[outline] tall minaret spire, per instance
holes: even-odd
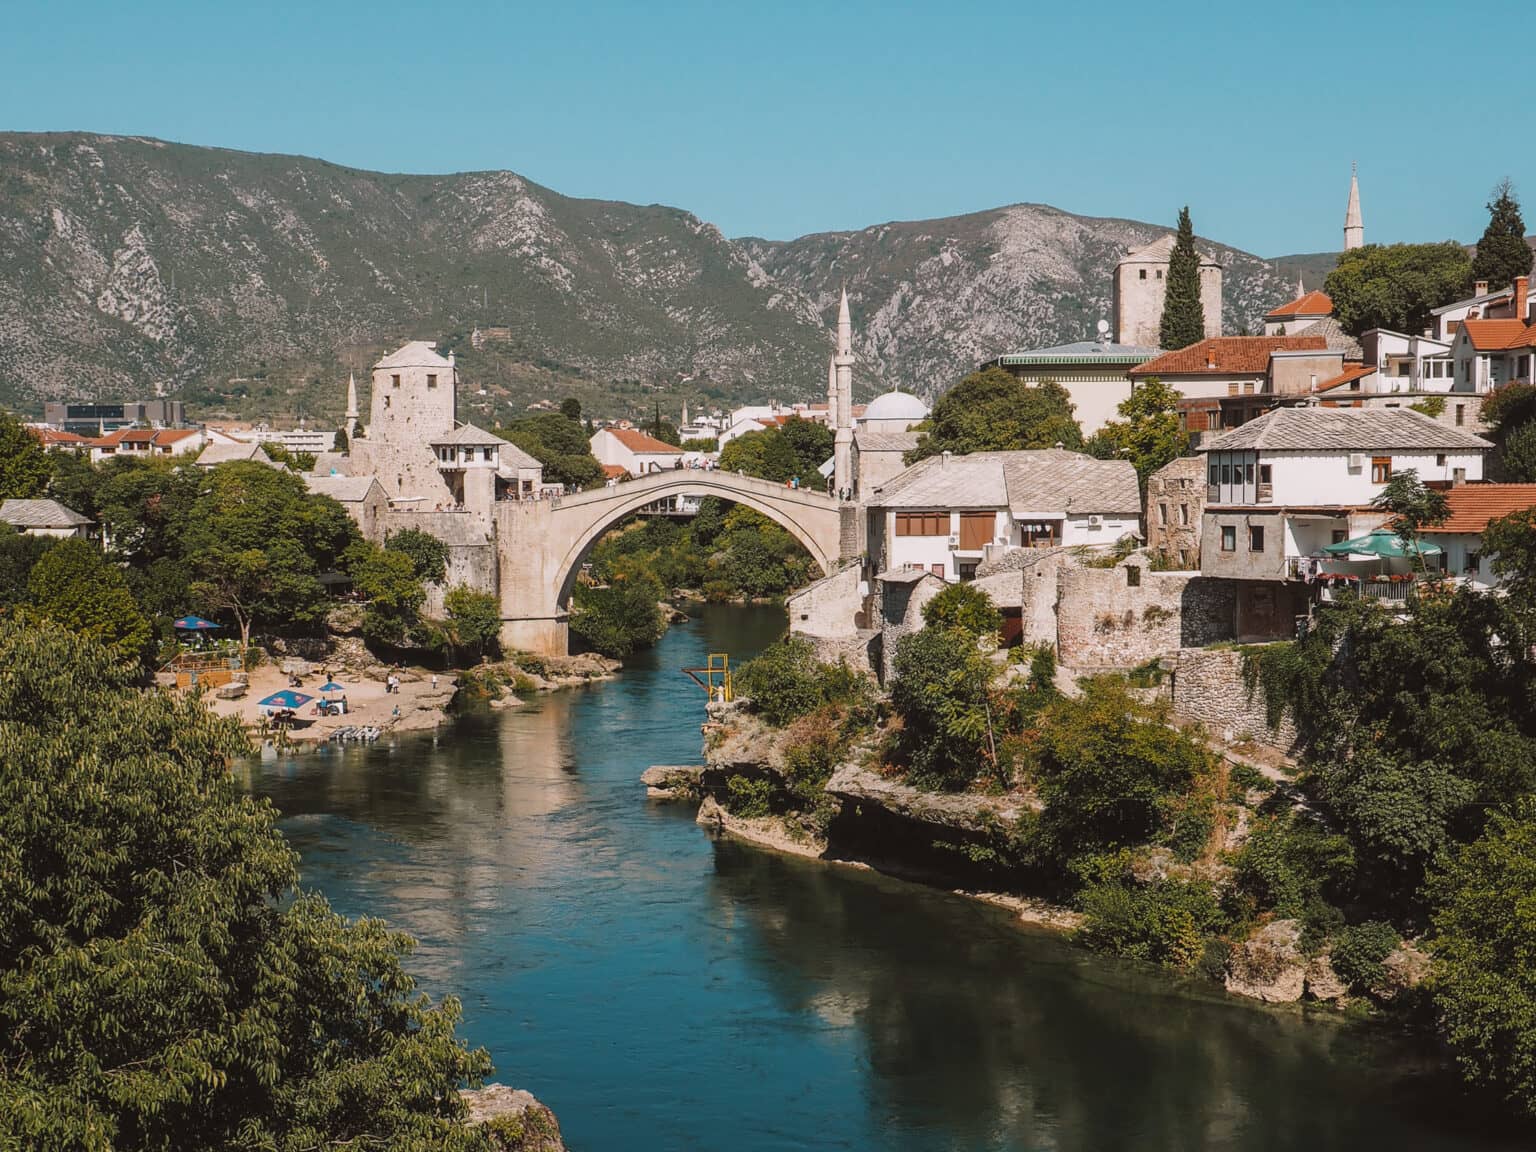
[[[833,380],[836,402],[835,410],[828,415],[835,421],[834,457],[834,487],[839,498],[851,496],[853,487],[852,466],[852,371],[855,360],[852,350],[852,332],[848,297],[845,285],[841,293],[836,334],[836,353],[833,358]]]
[[[1306,294],[1303,277],[1299,272],[1298,277],[1296,292],[1297,290],[1297,299],[1303,298]]]
[[[1352,162],[1352,175],[1344,229],[1344,247],[1346,251],[1359,248],[1364,245],[1363,230],[1363,220],[1360,204],[1357,169]]]
[[[356,436],[359,424],[359,408],[354,373],[349,373],[345,422],[349,451],[351,442]]]

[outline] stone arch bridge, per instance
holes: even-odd
[[[571,591],[585,555],[616,522],[657,500],[674,496],[717,496],[755,509],[790,531],[827,575],[859,554],[857,508],[822,493],[717,470],[682,469],[653,473],[638,479],[550,500],[498,502],[495,506],[498,577],[503,646],[556,656],[567,653],[567,619]]]

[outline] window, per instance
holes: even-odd
[[[1222,478],[1221,483],[1225,486],[1230,486],[1233,481],[1233,469],[1231,463],[1225,461],[1221,466]]]
[[[1139,279],[1144,281],[1147,277],[1147,269],[1139,269]]]
[[[437,386],[437,374],[428,374],[426,377],[427,389],[435,389]]]
[[[1455,407],[1455,413],[1454,417],[1455,425],[1459,427],[1464,426],[1465,422],[1465,404],[1457,404]]]
[[[942,579],[945,577],[945,565],[941,563],[930,564],[930,570],[933,575]]]
[[[1163,270],[1159,269],[1156,273],[1156,279],[1161,280],[1164,278],[1164,274]]]
[[[1255,466],[1252,461],[1248,461],[1244,466],[1244,482],[1249,485],[1254,484]]]
[[[1239,394],[1239,384],[1234,381],[1227,384],[1227,394],[1230,396],[1235,396]]]
[[[1187,527],[1189,524],[1189,506],[1187,503],[1179,504],[1179,522],[1181,526]]]
[[[391,408],[392,404],[392,397],[386,394],[383,398],[384,400],[384,407],[387,409]]]
[[[1469,550],[1465,555],[1463,566],[1463,572],[1469,574],[1475,574],[1480,568],[1481,557],[1479,552]]]
[[[1458,484],[1463,484],[1466,480],[1466,469],[1463,467],[1453,468],[1453,483]]]
[[[1221,551],[1226,552],[1235,552],[1236,546],[1236,527],[1232,525],[1223,525],[1221,528]]]
[[[1436,455],[1436,466],[1443,467],[1447,464],[1447,458],[1446,454],[1442,453]]]
[[[950,514],[943,512],[922,512],[918,513],[896,513],[896,536],[919,536],[928,537],[949,535]]]
[[[1343,529],[1333,529],[1331,532],[1331,543],[1336,544],[1341,543],[1348,538],[1347,530]]]
[[[1159,523],[1166,526],[1169,522],[1168,509],[1168,504],[1165,502],[1159,504]]]
[[[967,551],[980,550],[991,542],[995,525],[995,514],[991,512],[972,513],[974,512],[961,513],[959,532],[959,549]]]
[[[393,388],[398,389],[401,384],[401,377],[397,374],[393,374],[391,378]]]
[[[1208,485],[1216,485],[1219,483],[1219,465],[1214,462],[1210,462],[1208,466]]]
[[[1372,457],[1371,479],[1374,484],[1385,484],[1390,480],[1392,472],[1392,462],[1390,457]]]
[[[1255,525],[1249,525],[1249,551],[1263,553],[1265,544],[1265,530],[1263,526]]]
[[[494,448],[490,446],[487,446],[482,449],[482,460],[489,461],[493,460]]]
[[[1259,483],[1265,485],[1272,484],[1272,465],[1268,464],[1259,464]]]
[[[1127,587],[1139,587],[1141,583],[1141,567],[1138,565],[1129,565],[1125,568],[1126,580]]]

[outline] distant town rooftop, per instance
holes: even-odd
[[[1063,345],[1005,354],[987,362],[1002,367],[1081,363],[1139,364],[1160,355],[1160,349],[1106,342],[1081,341]]]
[[[1199,452],[1245,450],[1300,451],[1318,452],[1433,451],[1480,451],[1493,447],[1490,442],[1458,428],[1448,426],[1408,408],[1388,409],[1330,408],[1305,406],[1278,408],[1200,445]]]

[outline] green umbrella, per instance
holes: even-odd
[[[1407,558],[1416,554],[1422,557],[1441,555],[1443,549],[1436,544],[1418,541],[1406,545],[1402,538],[1393,530],[1386,528],[1379,528],[1366,535],[1321,547],[1321,552],[1334,556],[1357,555],[1375,558]]]

